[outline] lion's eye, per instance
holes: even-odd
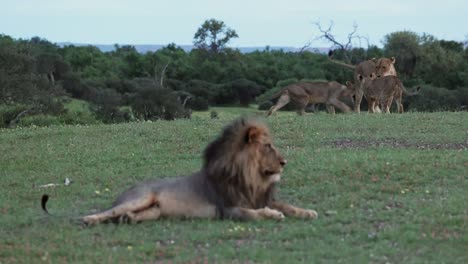
[[[266,146],[266,147],[270,149],[272,148],[272,145],[269,143],[264,145]]]

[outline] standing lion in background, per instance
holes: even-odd
[[[373,74],[376,74],[377,77],[390,76],[397,76],[397,74],[394,65],[396,61],[395,57],[387,58],[383,57],[378,59],[374,58],[369,60],[363,61],[356,65],[352,65],[339,61],[332,59],[333,54],[333,50],[330,50],[328,54],[329,60],[334,63],[345,67],[354,70],[355,92],[354,111],[360,114],[360,106],[364,93],[358,76],[369,77]],[[375,108],[376,113],[381,111],[378,105]]]
[[[410,96],[417,95],[420,89],[419,85],[414,92],[410,92],[406,90],[403,84],[399,78],[395,76],[384,76],[378,79],[374,73],[369,77],[364,77],[360,75],[358,77],[360,80],[360,85],[368,102],[368,109],[369,113],[381,112],[375,109],[380,105],[385,113],[390,113],[390,108],[394,99],[396,104],[398,113],[404,113],[402,98],[403,94]]]
[[[328,111],[331,114],[335,114],[335,106],[345,113],[350,111],[350,108],[339,99],[344,98],[349,98],[352,102],[352,97],[354,94],[354,90],[351,83],[347,81],[346,86],[334,81],[328,82],[301,82],[290,84],[271,97],[271,99],[279,98],[275,105],[270,108],[267,114],[267,117],[271,115],[278,110],[290,102],[294,102],[298,107],[297,113],[301,115],[305,112],[305,108],[309,104],[325,103]]]
[[[138,222],[146,220],[154,220],[161,217],[206,218],[224,218],[240,220],[265,219],[283,219],[285,215],[306,218],[317,218],[317,213],[312,210],[301,209],[274,199],[275,187],[287,162],[273,145],[271,137],[266,126],[257,121],[250,119],[241,118],[226,127],[219,137],[209,144],[205,150],[203,156],[204,162],[201,170],[189,176],[169,179],[162,179],[148,180],[137,184],[121,194],[109,209],[98,213],[85,216],[81,219],[87,224],[95,224],[108,221],[119,222]],[[46,212],[47,195],[43,199],[43,208]]]

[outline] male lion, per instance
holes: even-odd
[[[260,219],[283,219],[285,215],[306,218],[317,218],[317,213],[312,210],[301,209],[274,199],[275,187],[287,162],[273,145],[271,136],[266,126],[256,120],[241,118],[226,127],[219,137],[209,144],[204,151],[203,157],[204,161],[201,170],[189,176],[163,180],[157,179],[144,181],[137,184],[121,194],[109,209],[95,214],[85,216],[81,219],[88,225],[109,221],[119,222],[123,221],[134,222],[157,219],[161,217],[212,218],[225,218],[241,220]],[[45,210],[45,202],[43,200],[43,209]]]
[[[269,116],[290,102],[293,101],[298,107],[297,113],[301,115],[305,112],[305,109],[308,104],[325,103],[330,114],[335,114],[334,105],[344,112],[349,112],[350,108],[339,99],[347,97],[351,99],[354,92],[351,83],[347,81],[346,86],[334,81],[329,82],[301,82],[292,84],[287,86],[277,93],[273,95],[271,99],[279,98],[276,104],[271,107],[267,113],[267,117]]]
[[[333,52],[331,49],[328,54],[329,60],[334,63],[345,67],[354,70],[355,90],[354,111],[360,114],[360,106],[364,92],[361,88],[360,81],[358,77],[360,75],[368,78],[372,74],[377,74],[378,77],[391,75],[396,76],[396,71],[394,67],[395,59],[393,56],[391,59],[383,57],[378,59],[374,58],[370,60],[362,61],[356,66],[348,64],[332,59]],[[375,110],[380,112],[379,106],[376,106]]]
[[[380,78],[376,78],[375,74],[371,74],[370,78],[359,75],[361,89],[364,91],[364,95],[369,104],[368,111],[372,113],[376,112],[376,106],[382,105],[382,110],[387,113],[390,113],[390,107],[394,98],[396,103],[399,114],[404,112],[402,101],[402,95],[404,94],[410,96],[415,95],[419,93],[420,87],[418,86],[415,92],[409,92],[407,91],[398,77],[389,75],[390,76],[384,76]]]

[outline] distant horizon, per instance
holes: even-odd
[[[226,26],[236,31],[239,36],[228,43],[228,47],[271,47],[282,46],[299,48],[309,44],[314,47],[332,47],[331,43],[316,38],[321,34],[314,23],[320,23],[323,28],[328,28],[330,21],[333,21],[332,33],[339,42],[347,42],[347,36],[353,29],[353,24],[358,24],[357,34],[368,39],[368,44],[382,47],[385,35],[398,31],[410,31],[420,34],[427,33],[441,40],[464,42],[468,39],[468,29],[459,26],[468,24],[468,2],[459,0],[446,0],[442,2],[415,0],[410,1],[402,0],[377,3],[373,0],[349,0],[345,3],[338,0],[318,0],[313,2],[305,0],[290,0],[286,2],[274,2],[263,0],[250,1],[244,0],[235,1],[200,0],[195,3],[180,0],[166,1],[142,0],[88,0],[72,1],[50,0],[14,0],[1,3],[0,19],[1,33],[16,38],[28,39],[38,36],[54,43],[65,42],[104,45],[116,44],[135,45],[167,45],[174,42],[177,46],[192,45],[195,32],[205,20],[213,18],[224,22]],[[367,47],[367,41],[360,42],[354,41],[353,47]]]
[[[140,53],[145,53],[149,51],[156,51],[169,45],[173,43],[165,44],[135,44],[121,43],[107,44],[85,43],[63,42],[50,42],[61,47],[70,45],[77,46],[93,46],[98,48],[103,52],[109,52],[115,50],[115,45],[124,46],[128,45],[133,47]],[[262,51],[268,48],[272,50],[282,50],[286,52],[297,52],[303,49],[305,47],[279,46],[273,46],[267,45],[265,46],[252,46],[234,47],[228,46],[228,48],[237,49],[244,53],[247,53],[255,51]],[[311,46],[304,49],[311,52],[322,53],[326,53],[331,49],[328,47],[315,47]],[[174,43],[178,47],[183,49],[184,51],[188,52],[193,49],[194,45],[179,45]]]

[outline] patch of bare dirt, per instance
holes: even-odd
[[[459,143],[419,143],[409,142],[404,140],[391,138],[378,140],[374,139],[363,140],[343,139],[338,140],[330,142],[336,147],[348,149],[363,148],[387,147],[394,148],[411,148],[423,150],[468,150],[468,140],[465,140],[465,142]]]

